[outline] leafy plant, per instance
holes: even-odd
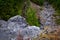
[[[22,5],[23,7],[24,1],[22,0],[0,0],[0,19],[7,20],[11,17],[17,15],[21,13]]]
[[[36,12],[33,8],[29,7],[27,11],[26,16],[27,22],[31,25],[40,26],[40,25],[37,18],[36,17]]]

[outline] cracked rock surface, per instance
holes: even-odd
[[[37,34],[38,36],[40,32],[40,28],[35,26],[29,26],[25,19],[25,18],[22,17],[18,15],[17,16],[11,17],[8,21],[0,20],[0,40],[17,40],[17,36],[20,34],[22,37],[23,35],[23,40],[25,40],[28,36],[31,40],[32,37],[37,37]],[[20,32],[20,33],[19,34],[19,32]]]

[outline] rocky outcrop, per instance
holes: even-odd
[[[27,27],[20,32],[21,35],[25,38],[31,38],[29,39],[36,38],[40,33],[40,28],[35,26],[29,26]]]
[[[29,40],[31,39],[38,36],[37,35],[39,35],[40,32],[40,28],[35,26],[29,26],[28,23],[26,22],[25,18],[22,17],[18,15],[17,16],[12,17],[8,21],[0,20],[0,40],[20,40],[18,38],[21,38],[22,39],[25,40],[25,39],[31,38]],[[22,35],[20,36],[20,35]],[[19,36],[19,37],[18,36]],[[21,37],[22,36],[22,37]]]
[[[11,31],[16,31],[24,28],[28,26],[27,22],[26,22],[25,18],[22,17],[18,15],[16,16],[15,16],[9,19],[8,22],[8,29],[13,30]]]

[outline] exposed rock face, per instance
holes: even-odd
[[[22,38],[23,40],[28,39],[27,37],[31,38],[30,39],[34,37],[38,37],[36,36],[39,35],[40,31],[40,28],[35,26],[29,26],[25,20],[26,19],[18,15],[16,16],[15,16],[9,19],[8,21],[0,20],[0,40],[19,40],[17,38],[19,34],[19,36],[21,35],[22,37]],[[20,39],[21,37],[19,37]]]
[[[31,39],[35,37],[36,38],[40,33],[40,28],[35,26],[29,26],[27,27],[20,32],[21,35],[25,38],[31,38]]]
[[[7,31],[8,33],[7,28],[7,22],[3,20],[0,20],[0,40],[9,40],[8,34]]]
[[[20,25],[20,27],[24,28],[28,25],[25,19],[25,18],[22,17],[18,15],[16,16],[15,16],[9,19],[8,22],[11,23],[11,22],[16,23],[15,26],[16,24]]]
[[[11,34],[15,34],[12,36],[16,37],[13,39],[15,40],[15,39],[17,36],[19,32],[18,31],[23,29],[28,26],[27,21],[26,23],[25,18],[22,17],[18,15],[16,16],[15,16],[9,19],[8,22],[8,29],[10,30]],[[11,38],[12,38],[12,37],[11,36]]]
[[[9,19],[7,22],[3,20],[0,20],[0,40],[15,40],[18,33],[18,30],[20,30],[26,27],[27,27],[27,23],[24,18],[18,15],[16,16],[15,16]]]
[[[0,20],[0,28],[6,28],[7,26],[7,22],[3,20]]]
[[[28,26],[27,21],[26,23],[25,18],[22,17],[18,15],[16,16],[15,16],[9,19],[8,22],[8,29],[10,29],[12,31],[17,31],[24,28]]]

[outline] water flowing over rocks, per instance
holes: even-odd
[[[0,40],[17,40],[18,35],[24,36],[22,37],[23,40],[25,40],[26,38],[28,39],[28,38],[30,38],[29,40],[35,37],[37,37],[37,35],[39,35],[41,31],[40,31],[40,28],[35,26],[29,26],[28,23],[26,21],[25,18],[22,17],[18,15],[10,18],[8,21],[0,20]],[[21,37],[20,38],[21,38]]]

